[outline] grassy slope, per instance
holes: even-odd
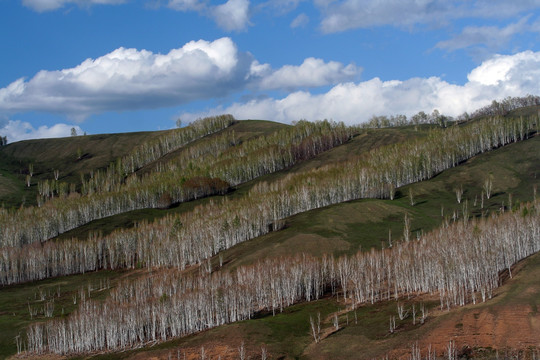
[[[428,231],[440,225],[445,217],[451,217],[455,211],[460,217],[466,203],[470,215],[477,216],[488,211],[498,211],[503,203],[508,207],[509,193],[514,201],[530,201],[533,197],[533,186],[540,187],[540,135],[532,139],[518,143],[478,156],[455,168],[447,170],[430,180],[399,188],[395,201],[385,200],[363,199],[317,209],[291,217],[286,222],[286,229],[272,233],[242,244],[223,252],[223,260],[230,266],[250,263],[262,257],[286,255],[298,252],[310,253],[316,255],[331,253],[338,255],[345,253],[353,253],[361,249],[388,247],[389,229],[394,242],[403,237],[403,223],[405,212],[411,217],[411,236],[416,236],[417,232]],[[484,209],[481,208],[482,185],[486,176],[493,176],[493,194],[490,200],[485,200]],[[454,188],[461,185],[465,188],[462,204],[457,203]],[[412,190],[415,205],[411,207],[408,189]]]
[[[223,134],[234,133],[237,140],[242,142],[261,136],[268,135],[288,126],[285,124],[261,120],[245,120],[243,121],[238,121],[231,126],[214,134],[205,137],[174,151],[173,151],[154,162],[137,171],[137,174],[145,174],[156,168],[157,164],[165,164],[178,158],[181,153],[190,147]]]
[[[474,215],[480,212],[479,205],[473,206],[474,197],[479,195],[484,177],[491,172],[494,179],[494,196],[485,206],[492,211],[498,209],[502,202],[508,203],[508,193],[512,193],[514,200],[528,201],[532,196],[532,185],[538,183],[537,175],[540,170],[539,147],[540,136],[472,159],[462,166],[449,170],[426,182],[411,185],[417,205],[411,206],[407,197],[408,187],[399,190],[397,199],[393,201],[360,200],[316,210],[287,219],[287,229],[244,243],[224,253],[224,258],[229,267],[252,262],[263,256],[277,256],[295,251],[315,253],[332,252],[336,254],[355,252],[358,248],[378,247],[387,240],[389,227],[395,240],[401,236],[403,215],[406,211],[413,216],[412,231],[427,230],[441,223],[441,204],[446,215],[463,208],[456,202],[453,188],[458,184],[463,184],[465,189],[464,198],[469,198],[469,208]],[[236,348],[243,339],[249,351],[254,354],[260,350],[260,345],[266,343],[270,354],[296,358],[313,347],[308,331],[309,316],[319,311],[324,315],[336,310],[340,305],[334,299],[326,299],[308,304],[301,304],[286,310],[285,314],[274,317],[266,316],[255,320],[230,325],[197,335],[163,344],[158,347],[165,354],[179,347],[193,351],[200,351],[200,346],[208,346],[228,344],[232,346],[229,350],[238,353]],[[79,286],[95,276],[116,277],[105,273],[97,273],[57,279],[14,287],[3,288],[0,292],[0,328],[5,329],[0,335],[3,355],[14,351],[13,337],[29,323],[27,300],[39,292],[38,287],[55,287],[71,279]],[[344,156],[352,151],[364,151],[374,147],[404,139],[407,135],[397,129],[370,130],[370,136],[359,136],[348,144],[325,153],[310,161],[296,166],[288,171],[309,167],[315,167]],[[390,313],[395,311],[395,303],[362,308],[357,314],[359,321],[357,329],[360,333],[355,341],[366,341],[374,336],[386,337],[387,320]],[[163,213],[157,210],[144,210],[137,214],[125,213],[119,223],[107,219],[101,224],[95,224],[96,229],[106,226],[113,228],[123,223],[128,227],[136,215],[145,220]],[[168,211],[184,211],[199,203],[192,202]],[[134,356],[138,353],[110,354],[107,358]],[[268,180],[283,176],[286,171],[259,180]],[[237,189],[239,195],[251,186],[253,182]],[[348,332],[343,330],[327,339],[332,345],[331,339]],[[331,320],[327,319],[325,327],[330,327]],[[69,295],[65,300],[68,313]],[[388,349],[384,342],[381,349]],[[21,299],[15,303],[9,299]],[[327,351],[320,347],[321,354]],[[145,357],[150,355],[142,350]],[[350,324],[353,315],[349,314]]]
[[[37,193],[37,182],[42,180],[54,178],[53,171],[57,168],[60,172],[59,181],[80,184],[80,173],[87,173],[93,169],[105,168],[110,162],[123,155],[147,140],[160,136],[164,132],[135,132],[133,133],[111,134],[92,135],[51,139],[27,140],[10,144],[0,149],[0,202],[8,206],[19,206],[24,196],[26,204],[34,204]],[[30,188],[26,187],[25,181],[29,164],[33,164],[34,170]],[[78,156],[79,149],[82,155],[79,160]]]
[[[228,325],[198,334],[137,351],[100,356],[96,359],[135,359],[152,358],[167,359],[185,353],[187,359],[200,358],[201,346],[211,358],[238,359],[238,348],[243,340],[249,356],[256,358],[260,356],[261,346],[265,347],[272,358],[299,359],[361,359],[380,358],[398,348],[393,354],[407,352],[417,341],[424,352],[430,344],[437,347],[439,356],[450,339],[443,334],[459,328],[465,313],[480,310],[498,315],[502,303],[518,308],[524,304],[532,309],[531,322],[540,323],[538,312],[540,288],[535,280],[540,269],[540,255],[536,255],[524,261],[522,271],[498,291],[496,298],[483,304],[454,309],[449,312],[438,312],[438,299],[427,297],[401,299],[407,308],[424,303],[429,310],[430,316],[424,325],[413,325],[410,317],[400,321],[397,317],[396,303],[392,301],[362,306],[354,312],[339,311],[340,330],[333,333],[331,313],[346,307],[334,298],[326,298],[318,301],[296,305],[273,317],[269,314],[253,320]],[[319,254],[323,252],[348,253],[371,246],[377,247],[387,240],[389,226],[397,239],[402,230],[402,213],[407,212],[413,216],[412,231],[427,230],[441,224],[441,203],[447,213],[462,211],[463,203],[458,205],[452,188],[463,183],[472,215],[481,211],[498,211],[503,201],[507,204],[508,193],[512,193],[515,201],[532,200],[534,184],[540,184],[536,174],[540,169],[540,136],[505,147],[476,157],[458,167],[446,171],[428,181],[411,185],[417,204],[411,207],[408,196],[408,187],[400,188],[400,196],[394,201],[360,200],[319,209],[295,216],[287,220],[288,228],[239,245],[223,253],[228,268],[255,261],[262,257],[285,255],[300,252]],[[481,193],[481,184],[486,174],[491,172],[494,178],[494,196],[486,202],[483,210],[473,204],[474,196]],[[309,316],[315,316],[320,311],[323,321],[322,327],[327,336],[318,344],[314,343],[309,332]],[[388,320],[391,315],[396,317],[397,332],[393,334],[388,333]],[[456,342],[459,349],[468,344],[464,339],[472,334],[466,333]],[[492,347],[497,344],[477,341],[475,346]],[[488,350],[486,357],[493,356]],[[429,334],[439,334],[435,338]]]
[[[37,282],[3,287],[0,290],[0,358],[4,358],[16,352],[15,337],[20,334],[24,335],[27,327],[31,322],[49,320],[44,313],[45,303],[54,302],[54,317],[65,317],[77,307],[74,303],[74,297],[79,304],[81,296],[81,290],[85,292],[86,299],[104,299],[112,287],[121,279],[137,275],[126,271],[101,271],[85,274],[49,279]],[[37,315],[31,317],[30,309],[36,310]],[[90,287],[90,297],[88,292]]]
[[[172,213],[179,213],[192,210],[195,206],[206,203],[211,198],[204,198],[195,201],[178,204],[170,209],[146,209],[136,210],[93,221],[89,223],[60,235],[57,239],[69,239],[76,237],[80,239],[84,239],[88,238],[88,234],[95,232],[100,232],[103,234],[107,234],[118,228],[129,228],[134,226],[136,222],[147,221],[152,221],[157,218],[165,216]],[[230,127],[219,132],[198,140],[187,146],[179,149],[168,154],[161,159],[148,165],[139,171],[138,174],[147,173],[158,165],[156,164],[175,160],[185,149],[224,133],[234,132],[237,139],[244,141],[261,136],[268,135],[288,125],[267,121],[246,120],[238,122]]]
[[[319,167],[326,164],[344,160],[348,157],[374,149],[378,147],[403,141],[408,138],[427,135],[428,125],[416,132],[413,128],[397,129],[371,129],[354,138],[349,142],[319,155],[312,159],[300,163],[288,169],[264,176],[240,185],[231,193],[227,195],[232,199],[236,197],[245,195],[253,185],[261,181],[275,181],[291,173]],[[58,236],[59,239],[68,239],[74,237],[81,239],[86,239],[90,233],[98,231],[102,233],[107,234],[118,228],[129,228],[139,221],[152,221],[157,218],[173,213],[179,213],[192,210],[196,206],[207,202],[212,198],[205,198],[194,201],[180,204],[169,209],[142,209],[97,220]],[[272,122],[247,120],[239,122],[229,129],[234,130],[237,137],[244,140],[255,136],[266,135],[277,130],[284,125]],[[183,150],[177,150],[176,154]]]
[[[443,355],[450,340],[454,341],[457,352],[462,354],[469,353],[471,357],[491,359],[496,357],[497,350],[503,358],[511,356],[515,357],[518,352],[511,349],[521,349],[521,358],[531,358],[532,350],[537,347],[540,336],[540,315],[537,310],[540,303],[540,287],[537,280],[540,275],[540,254],[536,254],[518,264],[519,272],[498,289],[493,299],[474,305],[469,305],[449,311],[440,311],[433,300],[429,318],[424,325],[413,325],[410,317],[398,322],[397,332],[391,335],[386,328],[389,315],[397,316],[396,302],[384,303],[377,307],[377,311],[387,313],[367,328],[365,323],[352,324],[319,344],[308,347],[304,356],[311,359],[327,359],[331,354],[336,358],[380,358],[389,353],[394,356],[408,354],[413,344],[417,344],[425,356],[428,346],[434,349],[439,356]],[[412,302],[419,303],[422,299],[403,300],[408,309]]]

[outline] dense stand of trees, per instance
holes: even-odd
[[[223,193],[232,185],[247,181],[259,176],[285,168],[343,143],[352,137],[352,130],[339,123],[322,121],[314,123],[303,122],[269,136],[248,141],[226,151],[218,152],[225,146],[231,146],[231,141],[227,141],[222,137],[210,141],[210,149],[215,149],[217,153],[200,150],[204,145],[194,147],[187,151],[189,158],[182,157],[181,160],[190,160],[175,166],[168,166],[141,178],[131,174],[126,180],[124,185],[120,179],[122,166],[110,166],[106,173],[95,174],[96,179],[113,179],[107,186],[105,181],[86,181],[87,197],[76,194],[44,203],[41,207],[22,208],[15,211],[0,209],[0,243],[3,247],[20,246],[31,243],[42,242],[64,232],[94,220],[132,210],[144,208],[164,207],[163,198],[169,199],[169,204],[186,201],[205,196]],[[157,149],[168,148],[160,141],[154,146],[144,147],[152,149],[151,153],[157,153]],[[229,185],[218,186],[207,186],[209,182],[218,183],[219,179]],[[97,188],[112,189],[112,191],[96,191]],[[130,162],[124,158],[120,163]],[[155,159],[150,155],[144,159]],[[50,184],[41,188],[51,188]],[[160,150],[162,154],[167,150]]]
[[[280,228],[282,219],[298,213],[333,204],[360,198],[393,198],[394,188],[414,182],[424,180],[477,154],[508,143],[524,139],[535,129],[537,117],[511,119],[501,118],[486,119],[463,127],[455,127],[433,131],[427,138],[380,148],[343,163],[334,164],[314,170],[292,174],[277,182],[257,184],[247,195],[232,202],[225,199],[197,207],[191,212],[175,216],[169,216],[151,223],[143,223],[132,229],[117,231],[105,237],[94,236],[85,241],[76,240],[19,247],[0,247],[0,284],[10,284],[106,268],[134,268],[138,266],[156,267],[173,266],[181,269],[188,265],[200,263],[220,251]]]
[[[31,325],[27,333],[29,351],[35,353],[51,352],[65,354],[104,350],[119,350],[189,334],[227,323],[251,318],[257,312],[266,311],[274,313],[296,302],[316,299],[328,291],[341,297],[352,307],[362,303],[393,299],[409,294],[439,293],[442,308],[488,299],[499,284],[499,273],[524,258],[540,250],[540,212],[537,203],[523,206],[518,211],[505,213],[488,219],[461,221],[432,232],[416,240],[400,243],[389,249],[335,258],[331,257],[315,258],[306,255],[284,258],[263,260],[254,265],[239,267],[231,272],[218,271],[211,274],[202,271],[196,275],[186,276],[175,270],[164,270],[144,278],[119,285],[105,302],[86,301],[69,317]]]

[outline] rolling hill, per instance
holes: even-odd
[[[3,233],[0,257],[0,356],[34,358],[172,359],[229,358],[340,359],[466,357],[480,358],[507,357],[534,358],[540,346],[539,288],[535,282],[540,266],[538,254],[540,228],[537,197],[540,168],[540,139],[537,134],[539,108],[521,108],[504,116],[484,116],[443,128],[433,124],[413,124],[384,128],[349,127],[326,121],[289,126],[268,121],[236,120],[226,117],[201,120],[191,128],[162,132],[82,136],[60,139],[23,141],[0,148],[0,201],[4,203],[0,223]]]

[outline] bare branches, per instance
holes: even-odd
[[[454,189],[455,195],[456,193],[456,198],[458,203],[461,203],[462,197],[464,190],[463,191],[463,186],[461,183],[459,187],[455,187]]]
[[[339,321],[338,314],[336,313],[334,313],[333,319],[333,323],[334,329],[335,331],[339,330]]]
[[[409,201],[411,206],[415,206],[416,202],[415,204],[414,194],[412,188],[413,187],[409,187],[408,193],[409,197]]]
[[[315,342],[318,343],[320,340],[321,323],[321,319],[320,312],[317,313],[317,317],[315,320],[311,314],[310,317],[310,324],[311,332]]]
[[[489,200],[491,196],[493,184],[492,183],[492,177],[491,175],[487,177],[486,178],[483,183],[482,187],[486,196],[487,199]]]
[[[410,310],[406,310],[405,312],[404,305],[404,304],[398,302],[397,304],[398,316],[400,320],[403,320],[408,317],[409,311]]]
[[[391,316],[389,320],[389,331],[391,334],[394,333],[395,329],[396,329],[395,316]]]
[[[407,213],[405,213],[404,220],[403,234],[403,238],[405,242],[409,242],[410,238],[410,231],[411,233],[410,226],[410,219]]]

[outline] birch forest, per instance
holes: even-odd
[[[102,299],[80,299],[74,311],[67,315],[29,324],[17,350],[36,357],[50,353],[66,355],[129,350],[256,317],[275,316],[292,305],[332,297],[348,310],[426,293],[438,299],[438,309],[447,311],[456,307],[489,301],[502,283],[501,272],[513,275],[513,265],[540,251],[540,215],[535,186],[528,200],[514,203],[510,195],[499,211],[481,212],[482,216],[474,216],[466,209],[473,200],[463,187],[453,189],[462,212],[429,231],[412,234],[405,214],[403,236],[399,235],[381,249],[364,249],[340,256],[328,253],[317,256],[308,253],[272,256],[232,267],[222,267],[220,255],[238,245],[284,229],[289,218],[302,213],[360,199],[380,199],[393,203],[403,187],[430,179],[473,158],[537,136],[540,111],[516,116],[512,110],[539,105],[537,97],[509,98],[454,121],[450,119],[423,124],[397,115],[395,128],[413,132],[424,125],[422,134],[341,157],[336,161],[321,161],[315,166],[302,166],[376,130],[364,126],[348,126],[328,120],[310,122],[303,120],[264,135],[245,137],[234,130],[239,121],[228,115],[200,119],[183,128],[176,129],[143,144],[104,167],[81,175],[79,184],[61,183],[56,173],[39,183],[38,205],[11,209],[0,207],[0,283],[5,288],[66,276],[101,271],[139,271],[140,275],[122,280]],[[54,239],[61,234],[96,220],[142,209],[162,209],[163,216],[136,222],[134,227],[119,227],[107,235],[91,231],[87,238]],[[484,176],[481,196],[482,206],[494,192],[490,176]],[[194,204],[185,211],[167,211],[187,201]],[[416,206],[409,188],[410,207]]]
[[[0,284],[12,284],[103,269],[110,269],[164,266],[182,269],[189,265],[198,264],[221,251],[240,243],[279,229],[281,220],[295,214],[330,205],[361,198],[393,198],[395,189],[401,186],[426,179],[475,155],[528,137],[535,129],[537,117],[511,119],[503,118],[492,118],[463,127],[455,127],[430,132],[427,138],[380,148],[342,163],[332,164],[316,169],[289,175],[281,180],[272,183],[262,182],[254,186],[248,194],[232,202],[225,197],[196,208],[191,212],[175,216],[168,216],[151,223],[141,223],[132,229],[122,229],[103,237],[95,234],[86,240],[78,240],[25,244],[24,240],[17,245],[0,247]],[[18,224],[12,214],[5,212],[3,232],[8,239],[19,237],[25,240],[25,234],[31,231],[39,238],[48,222],[34,217],[32,213],[18,219],[32,223],[32,230]],[[49,218],[56,223],[63,217],[61,213]],[[118,206],[116,211],[121,212],[123,208]]]
[[[230,273],[218,272],[208,275],[203,272],[195,276],[184,276],[176,270],[165,270],[130,283],[123,283],[114,290],[105,302],[86,301],[69,318],[35,324],[28,329],[28,350],[35,353],[51,352],[65,354],[103,350],[122,350],[146,343],[190,334],[227,323],[248,319],[258,312],[277,312],[297,302],[317,299],[327,292],[338,292],[351,308],[365,302],[374,302],[398,298],[409,293],[439,293],[441,308],[488,300],[499,283],[499,272],[520,260],[540,250],[540,216],[537,203],[525,205],[521,212],[509,213],[484,220],[461,221],[427,234],[420,239],[401,243],[391,249],[366,253],[360,252],[354,256],[335,258],[330,256],[320,259],[309,256],[302,256],[261,261],[254,265],[241,267]],[[523,209],[527,209],[528,216],[522,216]]]

